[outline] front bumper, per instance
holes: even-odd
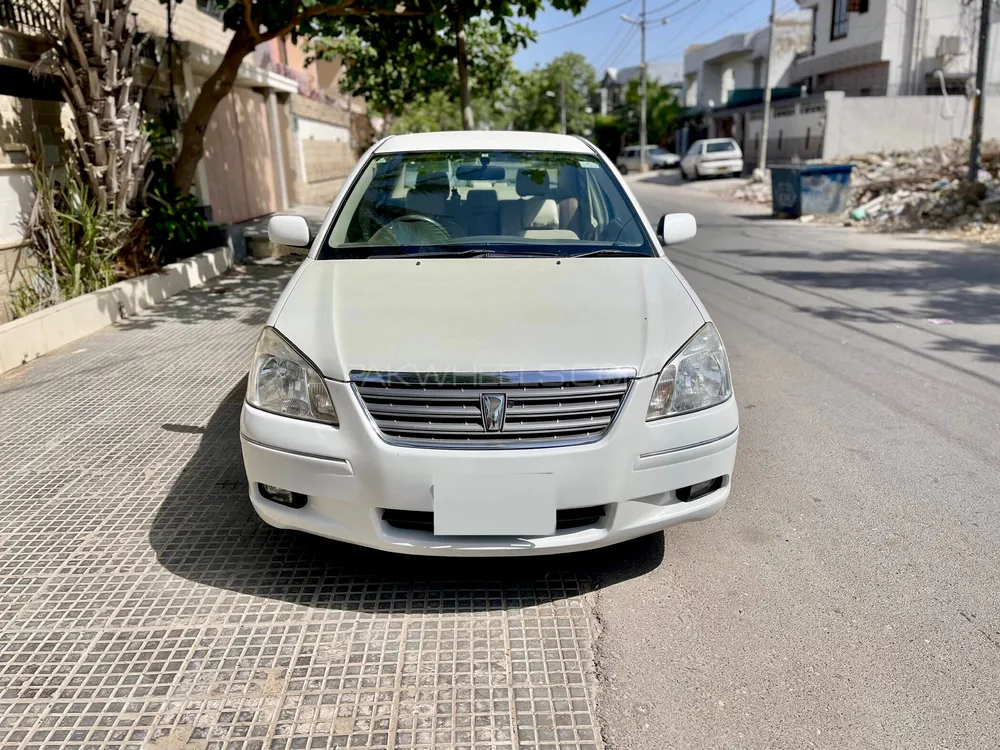
[[[381,439],[349,384],[327,380],[341,422],[338,428],[279,416],[244,405],[241,418],[241,443],[253,507],[263,520],[274,527],[293,529],[378,549],[415,554],[469,556],[540,554],[595,548],[651,533],[681,522],[708,518],[722,509],[728,498],[738,439],[738,413],[735,400],[693,414],[647,423],[645,413],[656,376],[636,380],[610,432],[600,441],[587,445],[543,449],[445,450],[392,446]],[[551,473],[556,477],[558,510],[603,506],[606,514],[590,526],[567,529],[546,537],[441,537],[425,531],[396,528],[382,519],[383,510],[432,512],[434,474],[458,470],[464,473]],[[272,485],[308,496],[305,507],[293,509],[263,498],[257,484]],[[675,490],[723,476],[724,486],[691,502],[680,502]]]

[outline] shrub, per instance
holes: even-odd
[[[65,166],[66,174],[63,180],[57,180],[55,170],[37,164],[32,171],[36,196],[26,227],[35,263],[31,270],[22,274],[21,283],[13,291],[11,304],[14,317],[19,317],[42,308],[108,286],[118,280],[120,268],[116,264],[133,238],[131,218],[126,213],[100,209],[80,174],[78,166],[72,161]]]
[[[179,192],[172,184],[172,165],[176,156],[176,144],[170,132],[161,121],[153,121],[145,125],[152,149],[151,157],[146,169],[149,181],[141,214],[143,232],[152,257],[160,264],[169,263],[190,256],[208,230],[208,223],[201,212],[197,198],[192,194]]]

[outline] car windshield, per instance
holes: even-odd
[[[731,141],[724,141],[722,142],[711,142],[706,145],[706,151],[709,153],[730,152],[735,150],[735,144]]]
[[[320,254],[320,259],[395,257],[414,255],[458,256],[539,255],[569,256],[596,255],[657,256],[631,203],[612,174],[598,158],[589,154],[499,151],[458,151],[376,154],[364,168],[343,203]]]
[[[667,153],[666,150],[661,147],[656,146],[654,147],[650,147],[650,154],[655,155],[663,155]]]

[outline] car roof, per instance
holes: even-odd
[[[705,139],[704,142],[706,143],[729,142],[735,142],[735,139],[730,137],[724,137],[720,138]]]
[[[510,131],[444,131],[428,133],[418,133],[390,136],[381,141],[374,150],[377,154],[431,151],[497,150],[556,152],[587,154],[593,153],[591,146],[575,136],[545,133]]]

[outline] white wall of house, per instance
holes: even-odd
[[[829,116],[824,139],[824,159],[844,158],[864,152],[920,149],[946,143],[955,138],[968,139],[971,133],[972,105],[970,100],[957,96],[845,97],[841,91],[826,93]],[[984,117],[984,137],[988,139],[1000,137],[1000,116],[988,117]],[[990,96],[985,99],[984,112],[1000,113],[1000,96]],[[858,123],[864,123],[865,127],[858,127]]]
[[[350,129],[344,126],[323,122],[316,120],[300,117],[298,121],[299,136],[304,139],[314,139],[320,141],[350,142]]]
[[[800,0],[800,6],[815,12],[816,34],[814,56],[819,57],[868,48],[872,45],[879,45],[879,59],[889,67],[885,76],[889,89],[920,90],[927,76],[939,69],[948,74],[957,75],[974,72],[978,38],[979,2],[973,2],[967,5],[961,0],[869,0],[866,13],[848,12],[847,35],[841,38],[831,39],[834,8],[848,0]],[[833,85],[849,86],[852,81],[850,62],[845,60],[842,71],[832,71],[831,78]],[[990,54],[987,81],[1000,82],[1000,55]],[[1000,32],[1000,24],[994,23],[991,29],[991,50],[995,49]],[[865,78],[859,68],[852,77],[861,81]]]
[[[816,36],[814,54],[819,57],[878,42],[882,42],[886,26],[887,12],[893,14],[898,9],[893,0],[870,0],[867,13],[848,13],[848,32],[846,36],[838,39],[831,39],[834,4],[838,2],[847,4],[847,0],[808,0],[800,3],[800,7],[814,9],[816,14],[815,31]],[[898,0],[903,4],[913,0]],[[892,15],[892,22],[896,23],[895,15]]]
[[[729,35],[709,44],[689,47],[684,56],[685,101],[688,106],[708,107],[711,100],[716,107],[726,105],[729,93],[735,89],[760,88],[764,86],[763,76],[766,64],[770,31],[767,27],[752,32]],[[806,12],[779,16],[776,26],[773,62],[769,77],[771,87],[788,85],[789,70],[797,54],[809,48],[811,33],[811,18]]]

